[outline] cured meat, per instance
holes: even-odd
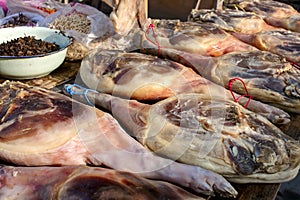
[[[243,1],[237,0],[239,1],[232,1],[240,8],[247,11],[253,12],[263,17],[265,21],[269,24],[273,26],[280,27],[290,30],[298,32],[300,32],[300,13],[291,6],[287,4],[276,1],[270,0],[251,0]]]
[[[233,188],[222,176],[198,167],[179,163],[172,160],[160,157],[147,150],[138,142],[126,133],[112,116],[93,107],[90,107],[73,100],[65,95],[15,82],[7,82],[0,85],[1,102],[0,107],[0,159],[14,164],[30,166],[52,165],[84,165],[88,164],[96,166],[104,165],[111,168],[118,170],[136,173],[147,178],[156,179],[172,182],[181,186],[190,188],[196,192],[202,192],[206,194],[211,194],[215,191],[227,196],[236,196],[237,192]]]
[[[139,29],[140,28],[140,24],[142,24],[146,23],[146,18],[147,16],[145,7],[146,5],[144,0],[103,0],[109,5],[113,7],[113,11],[110,15],[110,19],[111,19],[114,25],[116,33],[124,36],[135,29]]]
[[[148,44],[154,43],[161,48],[166,47],[171,47],[182,50],[183,49],[189,52],[195,52],[202,55],[218,56],[233,51],[241,51],[254,50],[255,48],[240,41],[231,35],[220,29],[214,25],[209,23],[198,25],[200,24],[189,22],[181,22],[178,20],[146,20],[147,16],[145,9],[145,1],[127,0],[104,0],[115,9],[110,15],[115,27],[116,34],[113,38],[109,38],[104,41],[97,42],[91,46],[97,46],[106,49],[136,50],[142,48],[148,48]],[[121,34],[122,38],[119,37]]]
[[[255,34],[252,34],[232,33],[233,35],[241,40],[254,46],[261,50],[268,51],[277,54],[286,58],[287,60],[297,64],[300,64],[300,33],[288,31],[263,31]]]
[[[174,185],[165,182],[149,180],[129,173],[116,171],[110,169],[81,166],[49,167],[7,167],[1,167],[1,172],[0,177],[1,185],[0,187],[1,199],[8,199],[12,200],[23,199],[31,200],[42,199],[65,200],[84,199],[99,199],[103,200],[112,199],[143,199],[147,200],[158,199],[176,199],[180,200],[193,199],[204,200],[204,198],[198,197]]]
[[[151,47],[154,43],[156,47],[163,48],[171,47],[177,49],[196,53],[202,55],[218,56],[233,51],[244,51],[253,50],[257,48],[242,42],[223,30],[212,24],[207,23],[205,24],[199,24],[192,22],[181,22],[178,20],[152,20],[150,19],[146,22],[141,24],[144,28],[132,28],[126,36],[121,38],[117,35],[111,38],[107,38],[106,40],[92,44],[92,47],[99,47],[103,49],[116,50],[136,51],[134,50],[153,48]]]
[[[209,70],[202,66],[198,66],[197,71],[206,78],[216,83],[228,87],[229,80],[237,77],[242,78],[246,84],[246,86],[250,94],[256,99],[266,103],[271,104],[284,110],[290,112],[300,113],[300,70],[278,55],[263,51],[254,51],[252,52],[234,53],[227,54],[218,59],[213,69]],[[241,84],[235,83],[233,86],[233,90],[238,93],[244,94],[245,90]]]
[[[258,16],[252,13],[240,11],[232,10],[193,10],[188,20],[200,23],[213,23],[217,26],[227,31],[231,31],[232,35],[243,41],[256,47],[261,50],[269,51],[285,57],[289,60],[296,63],[300,63],[300,33],[291,32],[283,29],[279,29],[268,25]]]
[[[277,28],[269,25],[259,16],[253,13],[236,10],[221,10],[203,9],[198,10],[192,10],[188,20],[193,22],[204,23],[213,23],[224,30],[228,31],[245,33],[246,34],[254,34],[261,31],[266,30],[273,30]]]
[[[268,16],[278,18],[282,18],[297,14],[298,14],[297,10],[296,10],[291,6],[287,4],[279,2],[280,1],[266,0],[245,0],[247,1],[241,0],[230,0],[230,4],[234,4],[243,9],[247,11],[253,12],[263,17],[267,17]]]
[[[150,20],[144,29],[145,32],[142,43],[142,49],[151,49],[154,43],[158,48],[172,48],[202,55],[215,56],[219,56],[230,52],[237,51],[244,51],[255,50],[255,48],[240,41],[228,33],[221,29],[211,23],[205,23],[201,24],[193,22],[181,22],[178,20]],[[149,24],[153,24],[149,27]]]
[[[297,68],[280,56],[269,52],[263,51],[237,52],[233,52],[216,58],[207,64],[211,58],[206,57],[171,49],[161,49],[161,55],[165,57],[179,62],[194,69],[196,71],[203,77],[217,84],[221,85],[238,93],[244,95],[247,89],[249,93],[253,98],[266,103],[271,104],[284,110],[289,112],[300,113],[300,69]],[[246,88],[243,85],[241,81],[237,81],[229,88],[229,81],[238,78],[242,79],[245,84]]]
[[[258,182],[278,182],[290,180],[297,175],[299,167],[300,156],[300,147],[299,142],[287,136],[267,120],[261,116],[247,110],[240,105],[220,97],[212,97],[208,94],[200,94],[190,93],[176,95],[151,105],[140,103],[134,100],[127,100],[94,91],[84,89],[75,85],[66,85],[65,88],[68,93],[75,94],[73,98],[89,99],[99,106],[110,111],[131,134],[144,145],[156,153],[188,164],[200,166],[223,175],[232,181],[241,183]]]
[[[299,32],[300,32],[300,14],[298,13],[297,15],[293,15],[285,18],[275,18],[269,17],[264,20],[268,21],[266,22],[272,25],[277,27],[281,27],[292,31]]]
[[[176,94],[192,92],[195,93],[203,93],[224,98],[233,99],[231,93],[223,88],[203,78],[197,74],[191,69],[184,66],[178,63],[152,56],[139,53],[126,53],[118,51],[110,51],[94,50],[87,55],[81,64],[80,73],[81,80],[90,88],[98,91],[107,93],[126,98],[145,101],[151,101],[163,99]],[[288,118],[288,114],[276,108],[253,100],[251,100],[247,108],[265,116],[273,122],[278,124],[289,122]],[[200,66],[209,66],[215,62],[209,56],[204,59],[198,59]],[[239,101],[243,106],[248,102],[248,98],[243,98]],[[166,50],[163,48],[162,53]],[[191,58],[191,60],[198,58]]]

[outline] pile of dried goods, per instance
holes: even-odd
[[[79,32],[84,34],[88,34],[90,32],[91,28],[91,22],[85,14],[78,12],[74,11],[74,12],[64,15],[59,16],[47,26],[50,28],[57,29],[62,31],[71,30]],[[78,41],[77,41],[73,38],[72,44],[68,47],[66,58],[66,59],[70,61],[81,60],[85,56],[87,52],[87,48],[82,44]]]
[[[78,42],[72,38],[71,37],[72,41],[72,44],[68,47],[66,57],[66,59],[70,61],[74,61],[83,59],[86,54],[87,54],[88,50],[88,48],[84,46],[84,45],[79,42]]]
[[[73,12],[73,13],[66,15],[62,15],[58,17],[51,23],[49,25],[50,28],[58,29],[63,31],[64,30],[74,30],[83,33],[88,34],[90,31],[91,22],[90,21],[85,14],[77,13],[78,12]]]
[[[13,27],[18,26],[33,26],[37,23],[33,21],[28,18],[28,17],[21,13],[19,13],[19,15],[6,22],[5,24],[1,25],[1,28]]]
[[[60,48],[57,44],[44,41],[40,39],[37,39],[33,36],[27,36],[25,37],[20,37],[7,42],[1,43],[0,46],[0,56],[29,56],[45,54],[59,50]]]

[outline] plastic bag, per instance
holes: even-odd
[[[7,12],[6,0],[0,0],[0,18],[6,17],[5,16]]]
[[[8,12],[7,15],[9,15],[22,12],[27,12],[36,13],[42,16],[47,16],[51,14],[64,7],[66,5],[57,1],[51,0],[8,0],[7,3]]]
[[[5,15],[4,11],[2,7],[0,7],[0,19],[4,17]]]
[[[82,38],[86,38],[93,39],[106,36],[112,34],[114,29],[111,20],[103,13],[97,9],[88,5],[77,3],[69,3],[62,9],[48,16],[42,21],[39,24],[39,26],[52,27],[53,23],[57,22],[57,26],[51,28],[55,28],[64,31],[70,35],[75,37],[77,39]],[[81,26],[84,19],[76,19],[80,15],[84,15],[90,23],[89,29],[87,32],[83,31],[79,31],[76,26]],[[87,28],[85,25],[80,28]]]
[[[44,20],[38,23],[38,26],[48,27],[64,31],[65,34],[73,38],[72,45],[69,45],[66,60],[79,60],[83,58],[87,52],[89,48],[89,43],[96,39],[106,38],[114,34],[114,28],[112,23],[110,19],[103,13],[97,9],[88,5],[77,3],[70,3],[63,8],[56,12],[44,18]]]
[[[44,19],[44,17],[36,13],[27,12],[24,12],[20,13],[16,13],[5,17],[1,19],[0,20],[0,27],[6,27],[23,26],[34,26],[40,21]],[[18,19],[21,19],[19,22]]]

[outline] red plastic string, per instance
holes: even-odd
[[[151,23],[148,27],[148,28],[145,35],[148,41],[157,46],[158,48],[158,54],[159,56],[160,52],[161,47],[157,39],[157,38],[154,28],[155,30],[155,28],[154,24]],[[147,36],[150,32],[151,29],[153,36],[155,40],[155,41],[152,40]]]
[[[288,59],[286,59],[292,66],[298,69],[300,69],[300,68],[299,64],[295,63],[296,62],[291,61]]]
[[[237,102],[243,97],[248,97],[248,100],[244,107],[245,108],[247,108],[249,104],[251,99],[252,99],[252,97],[249,93],[245,84],[243,80],[239,78],[234,78],[230,79],[228,83],[228,87],[230,90],[232,96],[235,102]],[[239,81],[242,82],[243,85],[246,92],[246,94],[244,94],[236,98],[234,94],[232,89],[233,85],[233,84],[235,81]]]

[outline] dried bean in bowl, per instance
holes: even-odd
[[[14,39],[10,41],[4,42],[0,44],[0,56],[30,56],[41,55],[49,53],[56,51],[60,49],[59,45],[41,40],[42,39],[37,39],[33,36],[27,36],[25,37],[21,37]]]

